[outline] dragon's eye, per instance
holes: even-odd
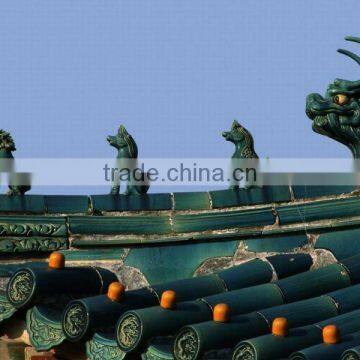
[[[333,99],[333,102],[339,105],[343,105],[347,103],[348,101],[348,97],[346,95],[342,94],[337,94],[339,95],[335,95]]]

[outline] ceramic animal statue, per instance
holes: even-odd
[[[124,168],[133,169],[136,163],[137,162],[133,160],[138,158],[138,150],[136,142],[123,125],[120,125],[118,132],[115,136],[108,136],[107,140],[111,146],[115,147],[118,151],[117,156],[117,160],[118,168]],[[148,185],[138,185],[134,184],[134,180],[130,180],[127,186],[125,194],[132,194],[139,195],[144,194],[148,191],[149,187]],[[119,194],[120,188],[120,184],[119,179],[115,179],[111,189],[111,194],[115,195]],[[142,173],[140,178],[146,179],[145,174]]]
[[[360,80],[352,81],[340,79],[336,79],[333,83],[328,86],[325,97],[315,93],[308,95],[306,102],[306,114],[312,121],[312,127],[314,131],[333,139],[347,146],[351,151],[354,158],[360,158]],[[348,56],[354,60],[360,65],[360,57],[348,50],[340,49],[337,51]],[[360,43],[360,38],[354,37],[345,37],[346,40]]]
[[[12,151],[16,151],[16,149],[14,141],[12,137],[9,132],[3,131],[5,130],[0,129],[0,157],[3,158],[13,158]]]
[[[234,120],[230,131],[226,131],[221,134],[228,141],[234,143],[235,147],[235,151],[232,156],[232,169],[234,169],[240,165],[235,159],[258,159],[258,156],[254,148],[254,141],[252,136],[250,132],[244,127]],[[235,189],[239,188],[239,184],[232,184],[229,189]],[[256,161],[251,164],[257,166]],[[250,187],[250,184],[247,184],[246,187]]]
[[[231,158],[242,159],[257,159],[258,157],[254,149],[254,141],[252,136],[250,132],[235,120],[234,120],[230,131],[223,132],[222,135],[226,140],[231,142],[235,144],[235,151]]]
[[[10,133],[0,129],[0,159],[14,159],[12,152],[17,150],[13,139]],[[6,195],[23,195],[32,188],[31,187],[30,185],[9,185],[9,190]],[[14,169],[1,169],[4,171],[11,171]]]

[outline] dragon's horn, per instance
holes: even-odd
[[[347,50],[343,49],[338,49],[338,52],[347,56],[351,58],[355,61],[360,65],[360,57],[357,55]]]
[[[345,40],[355,42],[360,43],[360,37],[347,36],[346,35]]]
[[[343,49],[338,49],[338,52],[347,56],[351,58],[355,61],[360,65],[360,56],[357,55],[350,51]],[[349,36],[345,37],[345,40],[354,42],[359,43],[360,43],[360,38],[358,37]]]

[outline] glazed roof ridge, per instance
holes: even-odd
[[[330,198],[350,194],[357,188],[353,186],[292,186],[265,186],[257,187],[199,192],[151,193],[143,195],[86,195],[0,195],[0,213],[37,214],[93,214],[124,212],[159,211],[200,211],[236,207],[245,207],[278,203],[284,203],[298,200]],[[295,194],[293,200],[291,194]]]

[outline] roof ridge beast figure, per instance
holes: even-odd
[[[313,122],[312,127],[315,132],[329,137],[347,146],[351,151],[354,158],[360,158],[360,80],[355,81],[351,81],[340,79],[336,79],[333,83],[329,85],[325,97],[315,93],[308,95],[306,103],[306,114]],[[354,60],[360,65],[360,57],[348,50],[340,49],[337,51],[348,56]],[[360,43],[360,37],[347,36],[344,40]]]

